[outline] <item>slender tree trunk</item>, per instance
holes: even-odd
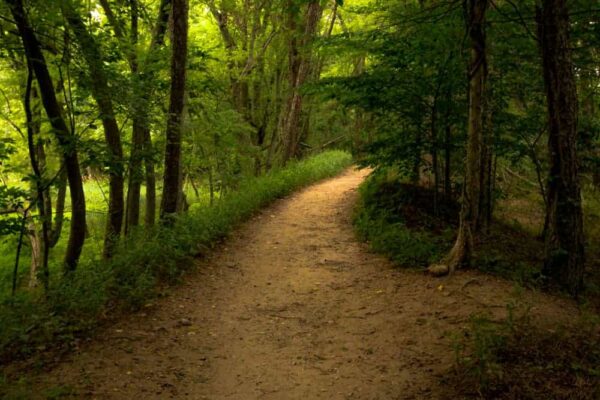
[[[421,178],[422,145],[422,133],[420,128],[414,132],[414,139],[415,147],[413,157],[412,163],[411,180],[411,184],[415,185],[419,185]]]
[[[154,151],[149,128],[144,128],[144,149],[146,156],[144,160],[146,173],[146,201],[145,224],[146,227],[150,227],[154,226],[156,218],[156,175],[154,165],[154,161],[151,155]]]
[[[31,26],[24,9],[22,0],[5,0],[10,7],[11,12],[16,24],[24,46],[26,57],[31,64],[36,76],[40,90],[42,101],[55,135],[63,153],[64,163],[70,190],[71,202],[72,207],[70,233],[64,260],[65,272],[75,271],[85,241],[86,215],[85,199],[76,146],[76,138],[68,129],[56,98],[53,84],[40,44]]]
[[[460,217],[460,221],[457,238],[453,247],[441,264],[430,266],[429,271],[434,275],[442,275],[453,272],[462,265],[470,262],[477,235],[477,223],[480,211],[481,175],[481,154],[483,142],[483,113],[487,72],[485,29],[484,30],[486,8],[487,10],[488,0],[468,0],[467,8],[469,36],[471,43],[471,53],[469,67],[469,105],[468,136],[466,162],[466,173],[463,190]]]
[[[123,27],[121,23],[118,19],[113,12],[108,0],[98,0],[105,14],[107,19],[112,26],[116,36],[121,38],[123,35]]]
[[[46,168],[46,157],[43,139],[40,136],[42,119],[41,106],[36,88],[33,84],[34,74],[29,64],[27,81],[25,89],[25,97],[24,106],[27,123],[28,145],[33,144],[33,157],[30,152],[30,163],[36,162],[41,175],[36,183],[34,181],[35,196],[39,197],[39,189],[37,185],[42,184],[42,191],[44,216],[40,213],[40,217],[47,219],[47,227],[51,225],[52,207],[50,192],[46,182],[42,180],[45,176]],[[29,287],[32,288],[37,286],[39,282],[38,273],[44,269],[44,261],[42,255],[44,251],[42,238],[44,226],[40,228],[34,221],[30,221],[28,229],[28,236],[30,243],[31,253],[30,274]]]
[[[165,166],[163,192],[161,206],[161,219],[166,220],[167,216],[177,213],[177,207],[180,201],[181,187],[181,147],[182,125],[182,116],[184,109],[186,73],[188,20],[188,9],[187,0],[172,0],[173,27],[172,36],[171,83],[169,114],[167,123],[165,157]]]
[[[171,0],[161,0],[155,27],[152,34],[152,38],[147,52],[148,56],[138,70],[131,69],[139,81],[137,86],[140,90],[135,97],[139,100],[139,107],[134,107],[135,117],[133,121],[133,147],[129,163],[130,177],[127,201],[127,230],[139,223],[140,203],[141,161],[144,160],[146,187],[146,198],[145,225],[149,227],[153,226],[156,218],[156,178],[153,155],[154,154],[149,123],[150,101],[154,89],[153,82],[155,75],[155,71],[151,66],[156,62],[155,58],[158,50],[164,45],[164,39],[167,29],[171,5]],[[134,20],[134,10],[137,10],[137,0],[131,0],[132,6],[132,41],[137,41],[137,35],[134,28],[138,24]]]
[[[29,234],[32,252],[30,286],[35,286],[40,276],[45,289],[48,290],[49,278],[48,262],[49,248],[49,232],[50,228],[49,211],[51,212],[47,207],[48,190],[45,186],[44,177],[44,172],[39,157],[40,153],[39,144],[35,142],[40,140],[39,136],[40,130],[39,118],[36,120],[32,111],[31,100],[33,90],[33,86],[34,73],[31,65],[28,61],[28,74],[24,100],[24,107],[26,116],[27,128],[27,138],[30,161],[35,178],[34,186],[37,206],[42,225],[41,232],[38,232],[35,223],[31,223],[30,234]]]
[[[486,96],[484,108],[484,120],[481,151],[480,200],[480,210],[477,223],[477,232],[489,232],[492,217],[493,199],[492,186],[494,179],[492,165],[493,155],[493,111],[490,91]]]
[[[123,222],[124,210],[124,188],[123,165],[123,154],[119,127],[116,119],[107,77],[103,67],[103,57],[95,39],[86,28],[78,12],[70,0],[62,1],[63,14],[79,42],[81,50],[89,69],[91,91],[100,111],[109,157],[108,163],[109,183],[108,215],[104,243],[104,257],[110,258],[119,239]]]
[[[139,109],[145,106],[138,107],[138,100],[142,98],[142,94],[135,92],[134,99],[132,125],[132,145],[129,162],[129,172],[126,202],[125,225],[124,230],[126,235],[130,232],[131,228],[139,225],[140,205],[140,197],[141,183],[143,179],[142,163],[144,142],[144,127],[148,124],[141,121],[144,112]],[[130,52],[130,70],[136,83],[135,88],[139,87],[140,76],[139,72],[136,48],[138,43],[138,0],[130,0],[130,46],[135,50]]]
[[[273,116],[274,120],[270,134],[270,141],[267,150],[267,154],[265,162],[265,170],[268,171],[272,168],[274,157],[278,146],[280,142],[281,124],[283,115],[284,101],[283,88],[284,74],[281,60],[277,60],[279,61],[275,69],[275,73],[273,89],[273,99],[274,109]]]
[[[584,263],[584,237],[580,185],[578,173],[578,159],[576,146],[577,132],[578,103],[570,44],[568,7],[566,0],[542,0],[542,7],[537,9],[538,26],[546,91],[548,113],[550,166],[548,186],[547,227],[545,234],[545,259],[543,273],[576,295],[583,287]]]
[[[433,104],[431,108],[430,131],[431,146],[430,148],[432,159],[432,170],[434,185],[433,190],[433,206],[434,214],[437,215],[439,206],[439,173],[438,146],[437,123],[438,101],[438,96],[436,90],[436,96],[434,96]]]
[[[64,220],[64,215],[67,187],[67,176],[63,161],[61,161],[60,169],[58,173],[57,181],[58,189],[56,199],[56,204],[53,222],[49,237],[49,247],[54,248],[59,241],[62,231]]]
[[[451,161],[452,143],[451,138],[452,128],[450,123],[448,119],[446,119],[445,133],[444,138],[444,195],[448,200],[452,195],[451,169]]]

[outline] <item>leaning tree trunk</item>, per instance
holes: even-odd
[[[89,69],[91,91],[100,111],[109,157],[108,163],[109,183],[108,215],[104,241],[104,249],[103,253],[105,258],[110,258],[118,241],[121,231],[124,213],[124,188],[123,165],[123,154],[119,129],[116,119],[107,77],[103,67],[103,58],[96,40],[90,33],[70,0],[65,0],[62,4],[64,15],[79,42],[82,53]]]
[[[481,175],[482,171],[481,154],[483,143],[483,134],[484,98],[487,76],[486,45],[484,24],[488,0],[468,0],[469,35],[471,43],[471,53],[469,67],[469,103],[468,136],[466,160],[466,173],[463,190],[460,217],[460,221],[457,238],[453,247],[441,264],[430,266],[429,271],[434,275],[442,275],[453,272],[462,265],[468,263],[472,255],[477,233],[477,224],[480,208]]]
[[[188,15],[188,9],[187,0],[172,0],[172,14],[173,28],[172,33],[171,84],[169,114],[167,122],[163,192],[161,206],[161,218],[164,222],[166,217],[177,212],[177,207],[180,201],[179,197],[181,193],[181,148],[182,126],[182,116],[184,109],[187,51]]]
[[[51,77],[39,42],[25,12],[22,0],[5,0],[9,6],[23,43],[26,56],[34,71],[37,79],[43,104],[53,130],[61,149],[69,185],[72,206],[71,217],[70,233],[64,260],[65,272],[70,272],[75,270],[85,241],[86,215],[85,198],[76,145],[76,138],[69,130],[63,116],[56,97]]]
[[[566,0],[542,0],[542,7],[537,9],[537,16],[548,111],[550,169],[547,194],[548,200],[546,215],[548,223],[545,236],[545,259],[543,273],[576,295],[583,286],[584,262],[584,244],[583,223],[576,143],[577,133],[578,101],[570,46],[568,9]]]

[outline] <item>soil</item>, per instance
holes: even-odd
[[[37,398],[44,398],[50,391],[71,390],[73,398],[94,399],[279,399],[386,399],[439,399],[448,395],[442,379],[453,365],[452,334],[466,327],[473,313],[489,312],[496,319],[506,315],[506,304],[514,297],[514,284],[501,279],[473,271],[461,271],[451,277],[433,278],[419,270],[397,269],[383,257],[370,253],[367,245],[356,241],[350,220],[358,186],[367,175],[365,171],[348,170],[338,177],[316,184],[277,202],[240,227],[207,259],[197,261],[197,268],[165,297],[103,331],[52,369],[28,378]],[[521,300],[533,305],[532,314],[540,322],[566,319],[578,311],[573,303],[536,292],[524,291]]]

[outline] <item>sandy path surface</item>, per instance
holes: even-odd
[[[466,324],[470,313],[487,310],[500,317],[512,291],[512,284],[475,272],[461,272],[452,277],[438,280],[416,271],[395,269],[382,257],[369,253],[365,245],[356,241],[350,220],[357,187],[367,173],[350,170],[340,176],[314,185],[276,203],[239,228],[208,260],[199,261],[198,269],[187,277],[185,283],[170,290],[169,295],[107,330],[56,367],[31,380],[40,396],[49,388],[73,388],[76,398],[116,399],[304,399],[443,399],[444,389],[439,380],[454,361],[448,333],[457,331]],[[555,315],[573,311],[571,304],[528,291],[524,296],[536,305],[534,313]]]

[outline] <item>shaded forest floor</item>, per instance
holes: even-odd
[[[37,366],[38,372],[23,377],[6,398],[47,398],[158,399],[172,398],[209,399],[395,399],[447,398],[450,394],[446,379],[456,360],[452,347],[458,332],[462,332],[472,319],[472,314],[487,313],[491,320],[506,318],[507,304],[516,302],[514,284],[500,278],[473,271],[462,271],[451,277],[436,280],[416,270],[394,268],[386,258],[368,252],[367,245],[357,242],[351,222],[358,186],[367,174],[363,171],[349,170],[340,176],[312,186],[277,202],[243,225],[209,258],[197,261],[199,267],[165,297],[147,305],[143,310],[100,332],[96,338],[81,344],[78,351],[53,366]],[[573,302],[525,289],[517,301],[531,305],[529,315],[533,324],[541,328],[567,320],[579,311]],[[4,373],[15,380],[21,365]]]

